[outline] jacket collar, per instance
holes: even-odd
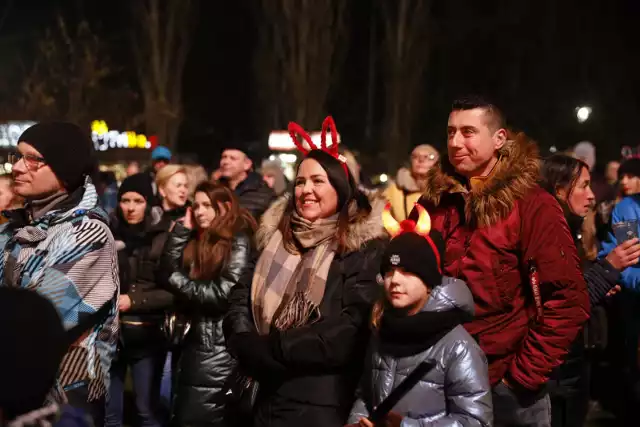
[[[515,139],[507,142],[499,152],[500,158],[489,177],[482,185],[475,186],[469,191],[467,179],[456,173],[453,167],[448,160],[430,170],[427,179],[427,188],[423,195],[423,201],[432,206],[438,206],[443,196],[449,194],[462,194],[465,200],[464,207],[466,223],[471,226],[484,227],[493,225],[507,217],[515,206],[515,202],[523,198],[528,191],[536,185],[539,174],[539,158],[538,149],[535,143],[522,134],[518,134]]]

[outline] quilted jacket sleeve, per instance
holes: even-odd
[[[170,273],[166,282],[170,291],[184,299],[201,306],[206,310],[218,314],[226,313],[229,305],[228,298],[232,288],[237,284],[240,278],[245,272],[247,268],[251,250],[251,240],[246,234],[239,234],[234,237],[230,256],[218,279],[209,281],[193,280],[183,271],[181,264],[182,254],[191,236],[191,232],[180,223],[176,224],[169,237],[163,255],[163,263]]]
[[[508,380],[516,386],[522,386],[525,390],[536,391],[548,381],[551,371],[562,362],[576,336],[589,316],[590,309],[588,292],[581,272],[576,249],[562,210],[552,195],[540,190],[524,201],[520,207],[521,217],[521,245],[523,253],[523,268],[527,269],[526,264],[531,259],[536,265],[539,273],[540,289],[543,316],[542,321],[531,325],[527,334],[507,373]]]

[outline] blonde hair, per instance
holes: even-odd
[[[208,181],[209,177],[206,171],[203,166],[199,165],[189,165],[185,167],[188,180],[189,197],[193,198],[195,194],[195,190],[197,186],[203,182]]]
[[[169,164],[160,169],[157,173],[155,182],[158,188],[163,188],[171,178],[175,175],[180,173],[184,174],[188,181],[189,176],[185,167],[181,165]]]

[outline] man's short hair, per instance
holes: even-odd
[[[471,110],[479,108],[485,110],[485,112],[489,118],[489,125],[493,127],[495,131],[502,128],[506,128],[506,120],[502,111],[495,103],[484,97],[479,95],[470,95],[453,100],[452,111],[463,110]]]

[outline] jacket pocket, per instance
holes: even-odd
[[[494,253],[491,257],[493,275],[495,282],[495,286],[499,300],[501,306],[508,309],[513,309],[513,301],[517,292],[517,285],[520,281],[520,274],[518,270],[510,267],[505,259]]]

